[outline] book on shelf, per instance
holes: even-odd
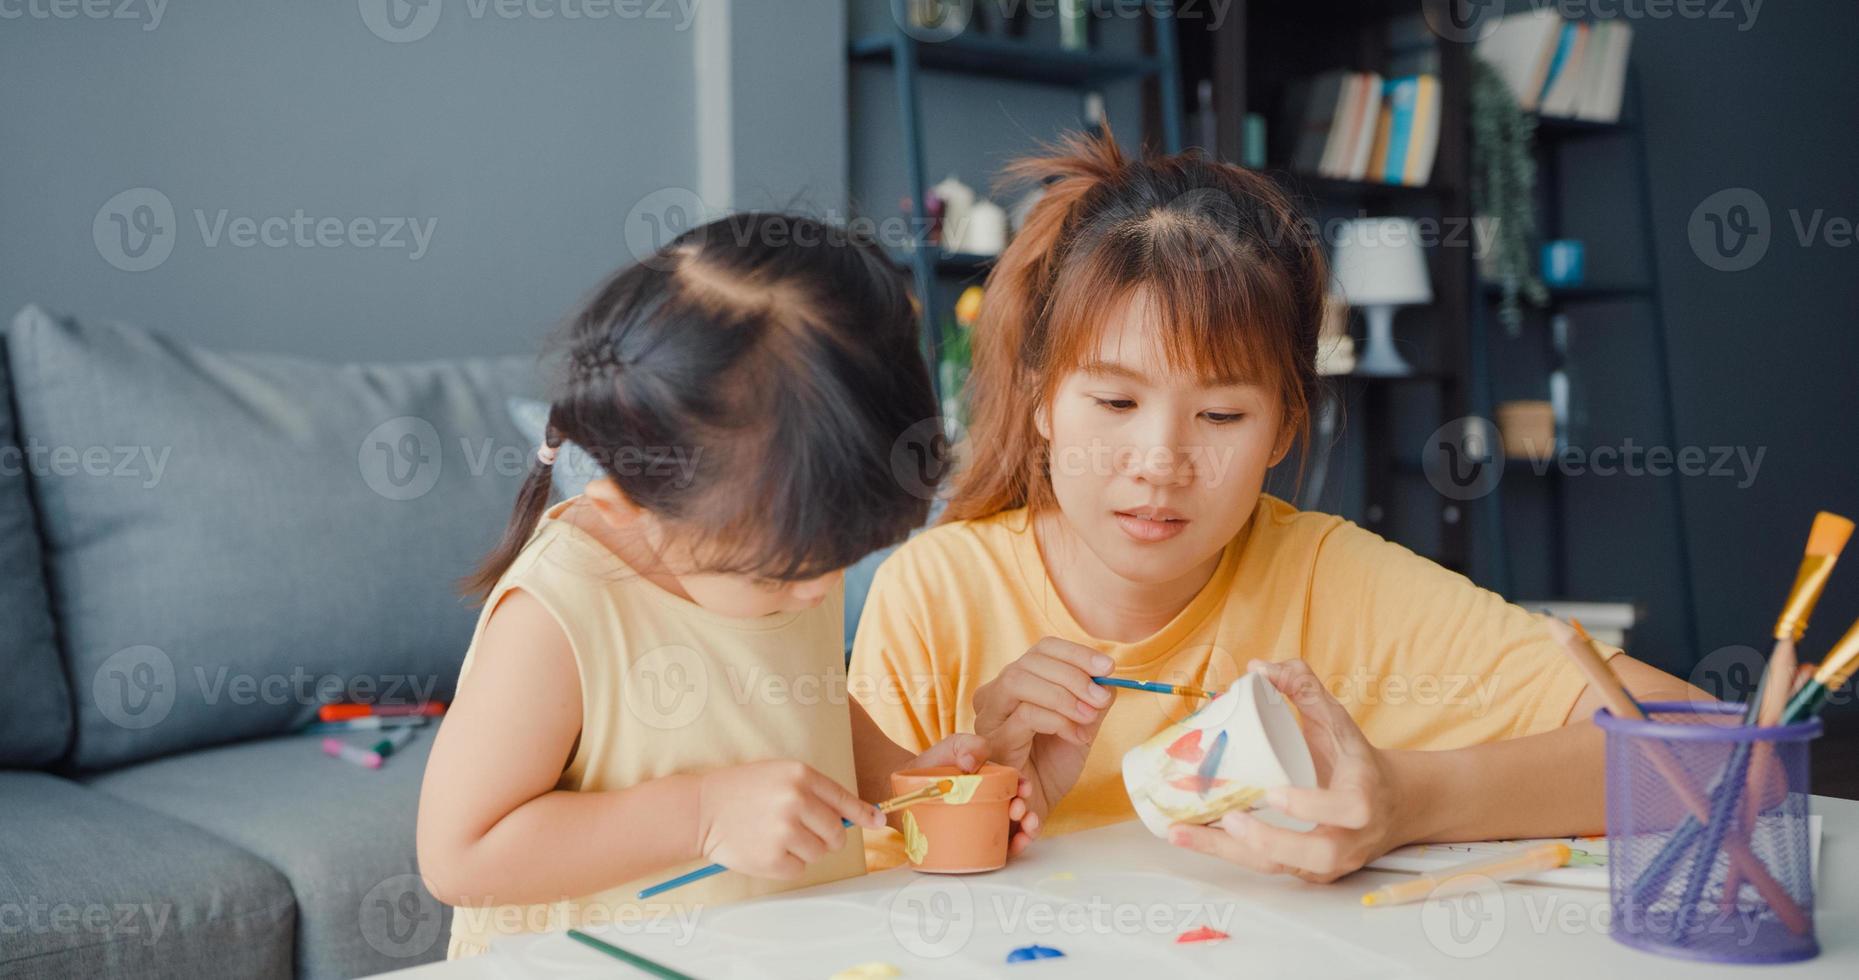
[[[1566,21],[1550,6],[1504,16],[1489,35],[1476,44],[1474,55],[1494,66],[1512,90],[1521,108],[1552,118],[1570,118],[1601,122],[1618,121],[1633,27],[1623,20]]]
[[[1298,127],[1292,142],[1291,168],[1297,172],[1339,179],[1420,186],[1428,183],[1437,149],[1441,93],[1436,75],[1418,74],[1385,80],[1374,72],[1335,71],[1292,83],[1285,117]]]

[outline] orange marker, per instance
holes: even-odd
[[[359,718],[419,715],[426,716],[440,716],[446,709],[446,703],[439,701],[428,701],[409,704],[380,705],[361,703],[340,703],[323,705],[319,710],[319,720],[326,722],[350,720]]]

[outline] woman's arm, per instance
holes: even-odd
[[[435,896],[450,905],[530,904],[589,894],[683,862],[708,857],[736,870],[764,877],[791,877],[844,842],[841,816],[863,826],[882,826],[874,811],[824,775],[796,761],[774,760],[652,780],[619,791],[585,792],[554,789],[582,728],[580,683],[572,649],[559,624],[536,598],[518,589],[507,594],[486,624],[471,671],[462,679],[426,767],[419,812],[417,846],[422,876]]]
[[[1605,827],[1603,735],[1590,719],[1604,701],[1591,687],[1583,691],[1560,730],[1448,751],[1387,752],[1404,796],[1412,798],[1401,834],[1402,842],[1483,840],[1601,833]],[[1637,701],[1715,700],[1700,689],[1626,655],[1616,655],[1608,663]]]

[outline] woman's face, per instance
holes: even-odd
[[[1038,413],[1038,429],[1051,445],[1050,477],[1065,524],[1109,570],[1132,582],[1165,584],[1209,563],[1242,528],[1258,502],[1266,471],[1283,457],[1290,440],[1283,424],[1284,411],[1275,390],[1249,379],[1204,379],[1172,372],[1163,355],[1156,325],[1143,302],[1134,302],[1108,320],[1093,356],[1062,379],[1050,406]]]

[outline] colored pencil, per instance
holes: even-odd
[[[576,929],[571,928],[566,932],[570,938],[638,969],[665,980],[696,980],[689,975],[640,955],[620,948]]]
[[[1381,906],[1398,904],[1470,891],[1485,881],[1502,882],[1538,872],[1561,867],[1567,863],[1572,853],[1567,843],[1553,842],[1491,857],[1480,858],[1411,880],[1387,885],[1363,895],[1361,901],[1364,906]]]

